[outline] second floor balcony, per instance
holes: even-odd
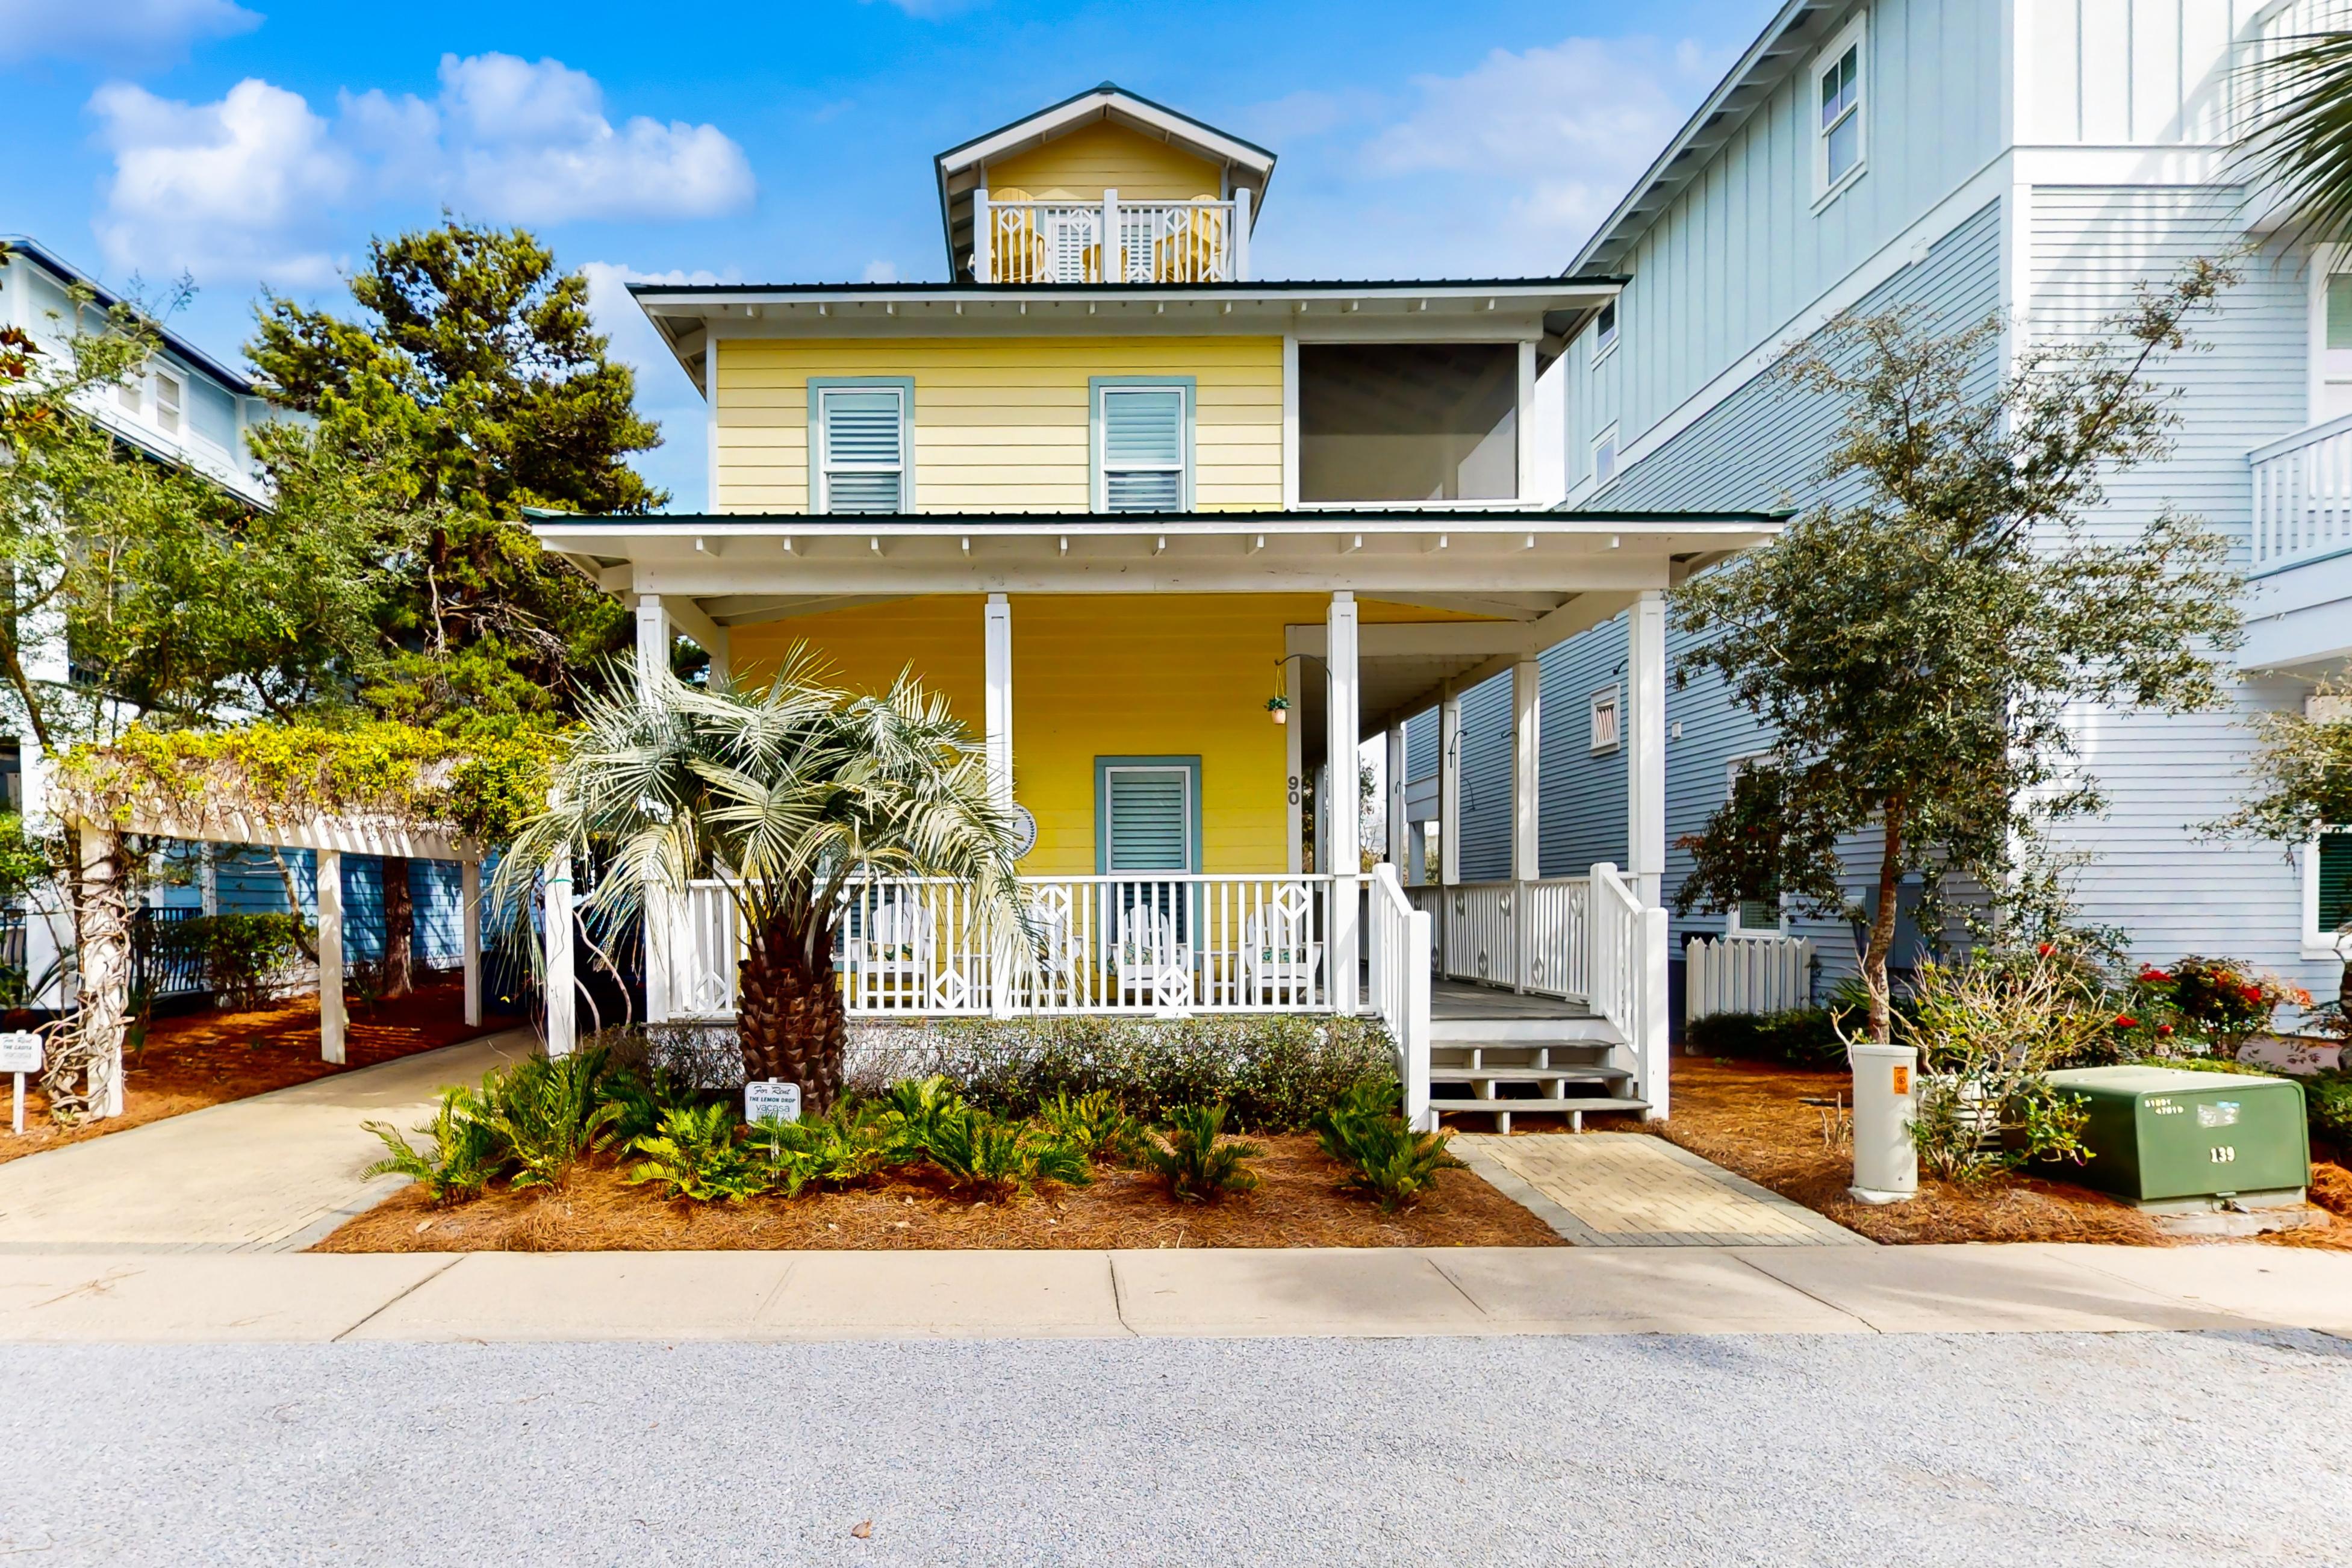
[[[982,189],[974,192],[972,270],[979,282],[1013,284],[1156,283],[1178,285],[1239,282],[1248,277],[1249,195],[1244,188],[1230,198],[1200,197],[1185,201],[1123,202],[1114,188],[1097,200],[1040,199],[1019,188]]]

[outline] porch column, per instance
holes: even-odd
[[[1412,837],[1405,813],[1406,731],[1402,723],[1391,725],[1386,732],[1385,781],[1385,832],[1390,863],[1396,868],[1401,883],[1416,879],[1409,875]]]
[[[1439,791],[1440,855],[1440,882],[1450,887],[1460,882],[1461,770],[1461,698],[1449,681],[1440,702],[1440,787]]]
[[[1517,880],[1530,881],[1539,879],[1540,773],[1540,668],[1532,657],[1514,663],[1512,676],[1514,756],[1513,792],[1512,876]]]
[[[478,1026],[482,1021],[483,1005],[481,955],[480,863],[469,860],[461,862],[460,914],[464,1008],[463,1020],[469,1026]]]
[[[344,967],[341,851],[322,848],[315,853],[315,889],[321,1058],[339,1065],[346,1061],[346,1025],[343,996]]]
[[[635,668],[640,692],[649,700],[658,687],[658,679],[670,669],[669,652],[672,639],[669,620],[658,595],[639,595],[635,606]]]
[[[1304,805],[1307,795],[1302,701],[1306,661],[1295,655],[1285,658],[1283,689],[1289,695],[1293,704],[1284,723],[1286,774],[1286,808],[1288,818],[1286,846],[1286,873],[1296,877],[1304,871]]]
[[[553,859],[544,874],[542,906],[542,936],[545,957],[543,984],[546,1027],[546,1054],[552,1058],[570,1055],[573,1048],[576,1036],[572,928],[572,862],[568,855]]]
[[[1013,795],[1013,654],[1009,601],[1005,594],[992,593],[987,596],[984,626],[985,720],[985,754],[991,794],[1000,805],[1011,805]]]
[[[1633,887],[1645,907],[1655,908],[1661,904],[1665,853],[1665,697],[1664,597],[1660,590],[1643,590],[1628,612],[1629,645],[1630,730],[1627,737],[1628,839],[1627,867]]]
[[[1334,884],[1331,952],[1332,997],[1335,1009],[1351,1012],[1358,1004],[1359,883],[1360,875],[1361,811],[1358,755],[1360,713],[1358,606],[1350,591],[1334,591],[1328,617],[1327,658],[1329,676],[1327,745],[1328,840],[1320,858],[1331,871],[1346,879]]]

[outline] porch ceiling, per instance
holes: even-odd
[[[1773,537],[1780,519],[1765,513],[1613,513],[1464,510],[1181,513],[1152,516],[1001,514],[848,517],[807,514],[534,517],[533,533],[608,591],[685,599],[719,624],[748,624],[845,598],[975,592],[1123,593],[1354,591],[1538,623],[1583,599],[1670,586],[1693,570]]]

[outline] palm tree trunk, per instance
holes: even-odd
[[[780,920],[770,924],[751,944],[740,967],[739,1036],[747,1078],[799,1083],[806,1113],[822,1114],[835,1103],[843,1087],[846,1043],[846,1013],[833,965],[830,933],[820,931],[812,942],[807,931]]]

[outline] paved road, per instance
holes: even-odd
[[[2352,1508],[2352,1342],[2283,1330],[2231,1333],[719,1344],[0,1346],[0,1551],[50,1563],[340,1563],[1250,1564],[1720,1563],[1951,1564],[2343,1563]]]

